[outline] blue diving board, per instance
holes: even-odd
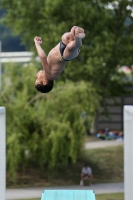
[[[43,194],[42,192],[42,196],[41,200],[96,200],[95,197],[94,191],[92,190],[44,190]]]

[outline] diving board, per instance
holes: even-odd
[[[43,194],[42,192],[42,196],[41,200],[96,200],[95,197],[94,191],[92,190],[44,190]]]

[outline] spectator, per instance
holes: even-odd
[[[90,180],[89,181],[89,185],[92,185],[92,181],[93,177],[92,170],[88,165],[88,163],[85,163],[84,167],[82,169],[81,174],[81,178],[80,185],[84,185],[84,184],[83,180],[86,179]]]

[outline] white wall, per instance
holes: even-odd
[[[128,105],[124,106],[124,186],[125,194],[124,192],[125,198],[123,199],[128,200],[132,200],[133,198],[133,106],[126,106]]]
[[[5,107],[0,107],[0,200],[4,200],[7,198],[5,198],[6,182],[6,142],[5,137],[6,139],[6,113],[5,113],[6,111]]]

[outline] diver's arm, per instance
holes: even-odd
[[[43,58],[47,58],[45,53],[41,46],[42,42],[42,39],[41,38],[36,36],[34,39],[35,44],[38,54],[41,60]]]
[[[51,72],[47,62],[47,57],[44,51],[41,46],[42,42],[42,39],[39,37],[35,37],[34,39],[36,48],[38,53],[39,58],[40,57],[42,64],[43,68],[46,72],[50,74]]]

